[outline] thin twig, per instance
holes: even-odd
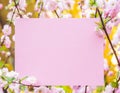
[[[16,9],[14,9],[11,19],[8,25],[10,26],[12,23],[12,22],[15,12]],[[5,38],[4,36],[2,43],[1,41],[0,47],[3,46],[5,39]]]
[[[42,16],[41,15],[41,14],[43,7],[43,2],[41,2],[40,12],[38,13],[38,17]]]
[[[56,10],[54,10],[55,14],[56,14],[57,18],[60,18]]]
[[[1,41],[0,47],[3,46],[5,39],[5,38],[4,36],[2,43]]]
[[[97,10],[96,8],[95,15],[95,19],[97,16]]]
[[[87,88],[88,86],[86,84],[85,89],[85,93],[87,93]]]
[[[14,0],[15,6],[17,10],[20,17],[21,18],[22,18],[22,14],[21,16],[20,12],[18,8],[18,4],[17,6],[16,0]]]
[[[119,68],[120,67],[120,63],[116,52],[111,41],[109,36],[107,32],[107,30],[104,23],[102,16],[99,9],[97,7],[96,10],[98,13],[103,27],[103,29],[108,40],[112,50],[113,50],[114,55],[115,55]]]
[[[7,90],[7,89],[2,88],[3,92],[4,93],[8,93]]]
[[[40,87],[40,85],[34,85],[26,84],[18,82],[12,82],[15,84],[19,84],[25,86],[29,86],[36,87]]]
[[[115,93],[116,91],[115,87],[112,92]]]
[[[12,25],[13,17],[14,17],[16,8],[13,10],[13,12],[12,16],[8,25],[11,26]],[[6,36],[4,36],[3,40],[0,45],[0,47],[3,46]],[[5,61],[4,65],[1,67],[4,67],[8,60],[10,56],[8,56]]]
[[[13,10],[13,13],[11,19],[9,23],[9,26],[12,24],[13,18],[14,17],[16,8]]]

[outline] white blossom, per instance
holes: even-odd
[[[34,76],[29,76],[29,77],[25,79],[25,82],[33,85],[34,84],[38,81],[37,80]]]
[[[18,78],[19,74],[13,71],[11,71],[7,73],[6,76],[12,78]]]

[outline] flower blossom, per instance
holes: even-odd
[[[2,32],[3,32],[5,36],[7,36],[11,34],[11,27],[8,25],[4,25],[4,28],[3,26]]]
[[[17,79],[19,75],[19,74],[13,71],[11,71],[7,73],[6,76],[10,78],[16,78]]]
[[[30,85],[35,85],[37,83],[37,79],[35,78],[36,77],[31,76],[27,77],[23,82],[22,80],[22,83]]]
[[[3,4],[0,3],[0,11],[3,7]]]
[[[10,48],[11,44],[11,41],[9,37],[7,36],[2,36],[1,38],[1,42],[4,42],[4,45],[7,47],[5,48]]]
[[[10,48],[11,44],[11,41],[9,37],[5,37],[5,39],[4,43],[7,48]]]
[[[113,87],[111,85],[107,85],[105,88],[105,89],[104,93],[113,93]]]
[[[19,8],[23,10],[25,10],[27,6],[26,0],[19,0]]]
[[[104,11],[104,16],[107,17],[113,18],[117,16],[115,15],[119,14],[117,13],[120,12],[120,1],[118,1],[116,0],[117,2],[115,3],[113,3],[112,2],[111,7],[107,6]],[[107,2],[111,1],[112,0],[110,0]],[[114,0],[113,2],[116,1]]]

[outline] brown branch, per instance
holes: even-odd
[[[17,9],[14,9],[11,19],[9,25],[9,27],[12,23],[13,18],[15,14],[15,10]]]
[[[88,86],[86,84],[85,89],[85,93],[87,93],[87,88]]]
[[[2,88],[2,89],[4,93],[8,93],[7,90],[7,89]]]
[[[115,93],[116,91],[115,87],[112,92]]]
[[[37,87],[40,87],[40,85],[36,85],[26,84],[19,82],[12,82],[15,84],[19,84],[25,86]]]
[[[56,10],[54,10],[55,14],[56,14],[57,18],[60,18]]]
[[[29,87],[40,87],[40,85],[34,85],[24,84],[20,82],[12,82],[12,84],[18,84]],[[2,89],[4,93],[9,93],[7,91],[9,87],[8,86],[5,90],[4,86]]]
[[[14,9],[10,22],[9,23],[9,27],[12,23],[12,22],[15,12],[16,9]],[[0,45],[0,47],[3,46],[6,36],[3,38],[3,40]],[[8,56],[5,61],[4,65],[1,67],[3,68],[7,62],[10,56]]]
[[[15,6],[17,10],[20,17],[21,18],[22,18],[22,14],[21,16],[20,12],[18,8],[18,3],[17,5],[16,0],[13,0],[15,4]]]
[[[95,19],[97,16],[97,10],[96,8],[95,15]]]
[[[42,16],[41,15],[41,14],[43,7],[43,2],[41,2],[40,12],[38,13],[38,17]]]
[[[15,12],[16,9],[14,9],[11,19],[8,25],[10,26],[12,23],[12,22]],[[5,39],[5,38],[4,36],[2,43],[1,41],[0,47],[3,46]]]
[[[4,37],[2,42],[0,43],[0,47],[3,46],[5,39],[5,37]]]
[[[97,7],[96,10],[98,13],[103,27],[103,29],[108,40],[112,50],[115,56],[119,67],[120,67],[120,63],[116,52],[111,41],[109,36],[107,32],[107,30],[104,23],[102,16],[99,9]]]

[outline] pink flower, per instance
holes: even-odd
[[[35,11],[40,12],[41,9],[39,8],[41,7],[40,2],[41,4],[40,0],[37,0],[35,6]]]
[[[54,0],[47,0],[45,5],[45,9],[48,10],[52,11],[56,10],[57,6],[57,2]]]
[[[116,93],[120,93],[120,88],[116,90]]]
[[[7,35],[5,38],[5,39],[4,43],[7,48],[10,48],[11,44],[11,41]]]
[[[38,88],[35,88],[34,93],[50,93],[49,90],[50,92],[49,88],[42,86]]]
[[[85,86],[81,86],[77,91],[73,91],[73,93],[85,93]],[[92,93],[92,89],[93,90],[91,87],[87,87],[87,93]]]
[[[109,67],[106,59],[104,59],[104,71],[108,71],[109,69]]]
[[[98,37],[103,38],[104,36],[104,32],[100,29],[96,30],[95,32]]]
[[[115,7],[117,8],[115,8],[111,10],[109,10],[109,15],[107,16],[111,16],[109,17],[113,18],[118,14],[119,10],[119,8]]]
[[[20,9],[25,10],[25,9],[27,6],[26,0],[19,0],[19,7]]]
[[[19,73],[13,72],[15,71],[11,71],[7,73],[6,72],[6,76],[10,78],[13,78],[18,79]]]
[[[7,83],[7,81],[3,81],[0,77],[0,88],[5,86]]]
[[[109,34],[110,34],[113,26],[114,25],[113,22],[108,22],[106,25],[106,29],[108,33]]]
[[[111,85],[107,85],[105,89],[105,92],[103,93],[113,93],[113,87]]]
[[[3,7],[3,4],[0,3],[0,11]]]
[[[40,18],[50,18],[50,15],[46,12],[42,12]]]
[[[6,36],[11,34],[11,27],[8,25],[4,25],[3,29],[2,30],[2,31],[4,34]]]
[[[110,9],[105,10],[104,16],[107,17],[113,18],[116,17],[116,16],[120,10],[120,1],[118,1],[114,7]]]
[[[65,91],[61,88],[52,87],[49,93],[65,93]]]
[[[75,2],[74,0],[61,0],[59,1],[58,2],[58,8],[61,10],[59,11],[67,10],[71,8]]]
[[[4,34],[1,38],[1,42],[4,42],[4,45],[7,47],[5,48],[10,48],[11,44],[11,41],[9,37],[8,36],[4,36]]]
[[[21,82],[24,84],[32,85],[36,85],[37,83],[37,79],[35,77],[31,76],[27,77],[24,81]]]
[[[113,71],[109,71],[108,74],[108,76],[113,76],[114,72],[113,74]]]
[[[81,86],[75,86],[71,87],[73,88],[73,93],[79,93],[80,87]]]
[[[18,84],[13,84],[15,83],[11,84],[10,83],[9,88],[12,90],[14,90],[14,93],[20,93],[20,85]]]
[[[0,93],[4,93],[1,87],[0,88]]]

